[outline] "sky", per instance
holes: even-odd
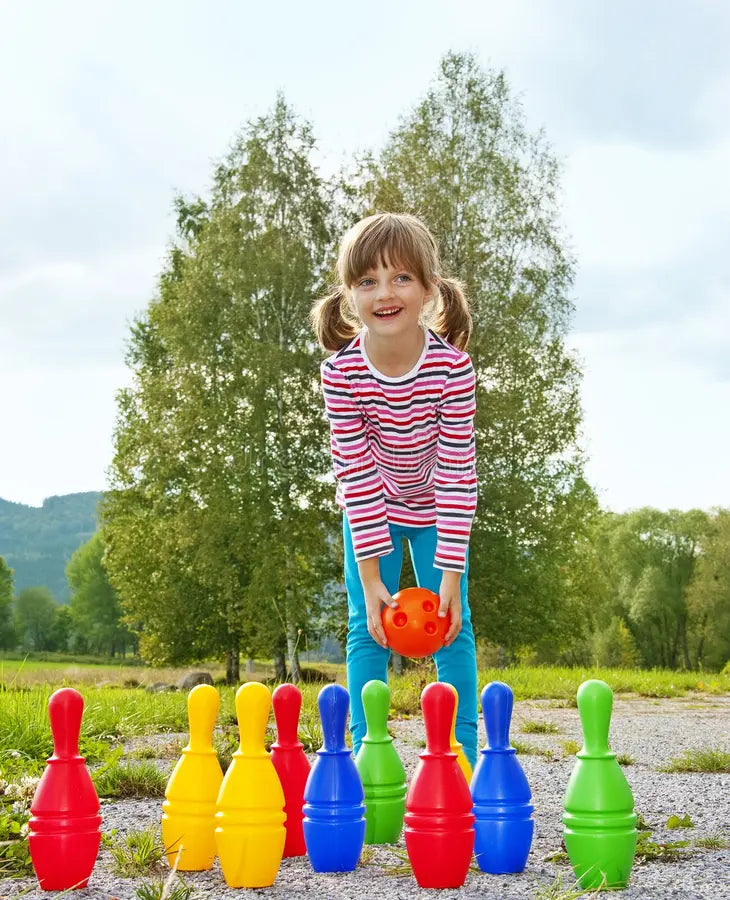
[[[36,506],[51,495],[104,489],[111,457],[117,390],[131,381],[123,360],[130,323],[151,299],[174,228],[173,197],[208,193],[213,165],[247,121],[270,111],[278,90],[315,128],[323,171],[332,171],[358,151],[378,148],[434,81],[439,59],[449,51],[472,51],[485,68],[504,70],[532,131],[542,130],[562,164],[561,222],[578,265],[572,292],[576,310],[568,340],[583,361],[583,439],[589,479],[605,508],[621,511],[646,505],[680,509],[730,506],[730,58],[730,4],[719,2],[528,0],[373,0],[366,4],[286,0],[265,4],[242,0],[35,3],[0,6],[0,498]]]

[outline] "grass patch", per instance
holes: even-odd
[[[659,771],[674,773],[699,772],[708,773],[730,773],[730,752],[714,749],[693,749],[685,751],[683,755],[670,761],[665,767],[661,767]]]
[[[115,874],[127,878],[150,874],[161,866],[161,862],[165,853],[158,831],[156,827],[150,827],[145,829],[130,831],[121,841],[114,832],[103,837],[104,844],[111,854],[113,862],[112,867]]]
[[[239,736],[237,730],[229,728],[223,732],[214,734],[214,745],[219,763],[224,774],[230,765],[233,755],[239,747]]]
[[[581,748],[581,744],[574,740],[565,740],[561,742],[564,757],[573,756],[579,752]]]
[[[533,895],[533,900],[580,900],[598,896],[598,892],[587,892],[576,882],[568,886],[564,885],[562,877],[558,875],[551,884],[540,886]]]
[[[686,672],[658,669],[648,670],[588,667],[538,667],[517,666],[504,669],[486,669],[479,672],[479,686],[498,679],[509,684],[517,700],[528,699],[544,699],[556,701],[569,701],[567,705],[574,705],[578,686],[587,679],[597,678],[607,682],[615,694],[632,693],[645,697],[666,698],[683,696],[691,692],[722,694],[730,692],[730,672],[713,674]]]
[[[527,720],[521,724],[520,729],[521,733],[530,734],[554,734],[559,733],[560,729],[553,723],[547,721]]]
[[[80,749],[90,764],[104,757],[110,743],[140,735],[169,732],[186,732],[188,728],[186,698],[183,694],[148,694],[131,689],[114,689],[93,688],[83,691],[85,706],[81,730]],[[52,754],[53,747],[48,718],[48,700],[54,688],[46,685],[22,690],[0,691],[0,750],[14,750],[34,760],[43,761]]]
[[[193,896],[193,886],[188,884],[179,876],[175,879],[174,872],[166,881],[146,882],[139,886],[135,892],[135,897],[139,900],[190,900]]]
[[[128,763],[115,761],[112,765],[106,766],[91,776],[100,797],[129,798],[148,798],[163,797],[169,776],[160,771],[154,764],[146,761]]]
[[[577,708],[577,697],[572,697],[557,699],[553,699],[547,704],[547,708],[554,709]]]
[[[685,840],[679,841],[654,841],[650,831],[639,831],[635,858],[639,862],[659,861],[664,862],[678,862],[692,855],[690,842]]]
[[[541,748],[535,745],[515,740],[511,740],[511,745],[515,750],[518,755],[532,755],[541,756],[545,759],[551,761],[555,758],[552,750]]]
[[[313,710],[303,710],[300,719],[298,733],[299,740],[302,742],[305,753],[314,753],[323,746],[323,737],[320,719],[318,713]]]
[[[4,779],[0,771],[0,876],[19,877],[32,875],[33,870],[26,839],[31,802],[39,779],[26,776],[13,781]]]
[[[670,816],[666,823],[666,829],[695,828],[694,824],[688,814],[681,816],[675,814]]]
[[[716,850],[730,849],[730,840],[722,835],[712,835],[699,838],[693,839],[693,846],[699,849]]]
[[[358,865],[368,865],[372,863],[374,859],[375,855],[375,849],[373,846],[369,846],[365,845],[362,850]]]
[[[653,839],[652,826],[638,810],[636,826],[638,834],[636,854],[636,861],[640,863],[656,861],[665,862],[678,862],[692,855],[693,852],[689,841],[657,841]]]
[[[569,857],[566,850],[562,849],[543,857],[543,861],[559,865],[566,865],[570,863]]]
[[[390,716],[394,718],[402,718],[420,714],[420,695],[423,689],[421,685],[421,678],[409,673],[400,676],[390,676],[389,680],[390,692]]]
[[[406,850],[394,847],[389,847],[390,852],[397,858],[398,862],[394,864],[386,865],[382,867],[384,872],[388,875],[396,877],[402,877],[412,875],[413,873],[412,867]]]
[[[635,762],[634,758],[630,754],[624,753],[620,754],[617,754],[617,762],[622,766],[629,766],[634,764]]]
[[[177,760],[181,755],[186,742],[179,740],[172,740],[156,746],[151,744],[144,746],[125,752],[125,758],[128,760],[139,760],[168,759]]]

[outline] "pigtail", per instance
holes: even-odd
[[[458,349],[466,350],[472,331],[472,318],[468,302],[462,284],[456,279],[440,277],[439,282],[440,301],[431,327],[448,342]]]
[[[338,285],[329,294],[318,299],[310,312],[310,321],[315,332],[319,343],[325,350],[338,351],[353,339],[359,332],[358,322],[348,314],[348,303],[344,286]]]

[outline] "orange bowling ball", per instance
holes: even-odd
[[[415,587],[405,589],[393,595],[393,599],[398,603],[397,609],[385,606],[382,612],[383,626],[390,648],[404,657],[423,657],[432,655],[443,646],[445,636],[450,626],[450,615],[447,611],[446,618],[438,618],[440,599],[439,595],[429,590]]]

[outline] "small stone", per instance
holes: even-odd
[[[203,671],[189,673],[180,679],[178,683],[178,688],[182,691],[188,691],[200,684],[207,684],[213,686],[214,682],[210,673]]]

